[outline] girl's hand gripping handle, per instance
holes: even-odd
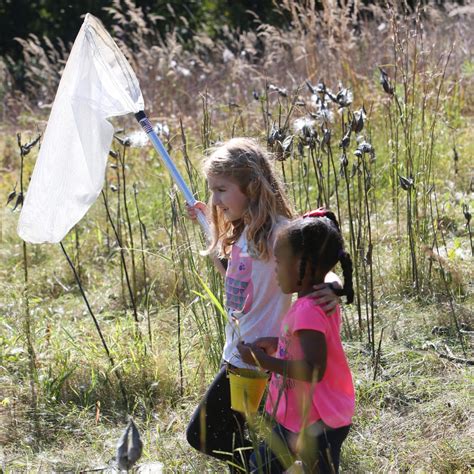
[[[194,206],[196,201],[191,191],[185,182],[168,153],[152,126],[144,111],[141,111],[135,114],[135,118],[148,136],[154,147],[162,158],[163,163],[170,173],[175,183],[178,187],[189,205]],[[211,237],[209,224],[204,215],[200,216],[198,214],[197,218],[208,240]]]
[[[194,204],[193,204],[186,202],[186,208],[188,216],[191,220],[198,220],[199,223],[202,216],[206,221],[207,223],[207,207],[205,203],[201,201],[195,201]],[[209,225],[208,222],[207,225]]]

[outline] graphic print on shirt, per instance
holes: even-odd
[[[286,323],[283,329],[283,333],[281,334],[278,346],[278,358],[284,360],[289,360],[289,354],[288,347],[290,340],[288,333],[289,333],[289,327]],[[275,387],[277,391],[290,389],[294,388],[295,384],[294,380],[283,375],[277,373],[273,373],[270,383]]]
[[[249,256],[246,243],[242,248],[235,244],[232,246],[231,258],[226,276],[225,286],[226,296],[226,304],[229,311],[233,317],[238,318],[246,313],[252,305],[253,299],[253,286],[251,277],[252,273],[252,257]]]

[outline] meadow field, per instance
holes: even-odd
[[[177,30],[158,37],[159,19],[148,17],[130,0],[114,3],[114,36],[139,77],[149,117],[177,165],[199,200],[209,198],[200,164],[210,147],[235,136],[251,136],[269,148],[295,208],[301,213],[320,206],[330,207],[337,215],[355,265],[355,304],[343,306],[343,343],[353,372],[357,398],[354,425],[342,452],[342,472],[471,472],[474,467],[473,375],[474,347],[472,214],[474,207],[474,39],[474,7],[445,3],[442,9],[429,4],[409,11],[398,5],[363,7],[356,2],[298,2],[284,0],[275,6],[288,21],[284,28],[262,23],[245,32],[221,25],[218,36],[196,31],[191,42],[183,42]],[[165,472],[225,472],[226,466],[198,454],[187,445],[185,431],[188,420],[219,365],[224,338],[223,280],[201,253],[206,244],[199,227],[187,220],[183,200],[157,155],[131,116],[113,119],[115,130],[103,191],[88,213],[60,244],[26,245],[15,232],[19,214],[69,47],[30,37],[21,40],[26,65],[24,90],[15,89],[7,59],[0,57],[0,214],[0,472],[87,472],[113,469],[117,442],[131,414],[145,443],[140,469],[159,461]]]

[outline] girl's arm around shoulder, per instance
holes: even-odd
[[[324,311],[328,315],[334,314],[337,307],[340,302],[340,298],[335,293],[332,287],[336,287],[342,290],[342,283],[339,277],[334,272],[328,272],[323,283],[316,285],[313,287],[315,291],[309,295],[314,300],[315,304],[319,305]]]
[[[299,330],[296,334],[299,339],[303,351],[304,357],[302,360],[285,360],[270,356],[263,350],[255,344],[246,344],[242,342],[237,346],[243,361],[248,364],[254,365],[264,370],[281,374],[293,379],[309,382],[318,382],[323,378],[326,367],[326,361],[327,353],[325,337],[323,333],[315,330]]]

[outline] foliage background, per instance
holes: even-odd
[[[238,135],[254,136],[280,159],[275,163],[299,212],[325,203],[340,213],[345,239],[358,263],[358,304],[344,308],[344,342],[356,383],[358,408],[351,436],[343,449],[343,468],[350,472],[433,471],[469,471],[473,466],[472,405],[473,314],[472,236],[469,218],[473,205],[473,11],[468,2],[418,3],[411,9],[400,3],[283,1],[275,5],[258,2],[256,16],[246,12],[244,2],[160,3],[149,4],[127,1],[64,4],[62,13],[59,2],[0,2],[4,54],[0,60],[0,197],[9,205],[2,210],[0,245],[0,461],[4,472],[77,470],[110,465],[127,413],[133,414],[145,441],[144,463],[161,460],[169,471],[218,472],[224,468],[189,449],[184,438],[186,423],[218,364],[222,342],[222,283],[199,251],[204,246],[199,231],[183,218],[183,203],[156,156],[129,117],[117,119],[104,194],[63,243],[74,264],[115,362],[112,369],[70,269],[59,246],[23,246],[16,234],[22,176],[25,190],[41,143],[31,144],[43,131],[68,52],[87,6],[104,20],[139,76],[149,113],[169,151],[200,198],[208,196],[200,168],[201,159],[211,145]],[[319,91],[325,89],[352,102],[343,106]],[[365,108],[363,129],[346,134]],[[116,374],[120,374],[130,402],[125,406]],[[379,66],[387,72],[388,82],[382,87]],[[22,21],[9,12],[21,7]],[[130,273],[131,291],[127,287],[125,269]],[[118,228],[118,243],[111,224]]]

